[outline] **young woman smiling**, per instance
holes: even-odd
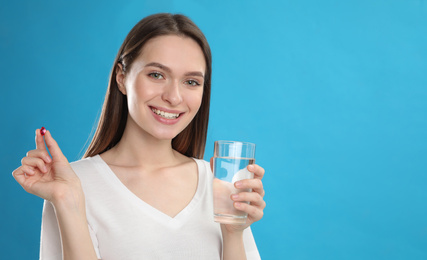
[[[209,113],[209,105],[211,81],[211,55],[209,46],[202,32],[191,20],[182,15],[158,14],[143,18],[130,32],[123,43],[114,62],[109,85],[97,130],[83,159],[69,164],[50,132],[46,131],[44,140],[40,130],[36,129],[36,149],[28,152],[20,167],[13,172],[16,181],[28,192],[45,199],[42,224],[40,259],[247,259],[260,259],[249,225],[261,219],[265,205],[262,181],[264,171],[258,164],[247,168],[254,173],[256,179],[240,181],[241,188],[249,188],[254,192],[243,192],[235,199],[235,208],[249,213],[246,225],[217,224],[213,220],[212,184],[213,178],[209,163],[202,159],[205,146]],[[249,200],[250,204],[238,203]]]

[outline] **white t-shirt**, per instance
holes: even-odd
[[[96,156],[71,163],[71,165],[81,181],[86,200],[86,211],[90,234],[98,258],[103,260],[160,259],[188,260],[221,259],[222,249],[222,239],[220,225],[213,220],[213,209],[212,186],[213,176],[208,162],[196,159],[199,174],[197,190],[191,201],[179,214],[172,218],[146,203],[129,190],[117,177],[100,156]],[[41,237],[40,260],[62,259],[62,253],[60,237],[57,220],[52,204],[45,200],[43,212]],[[244,232],[244,241],[246,254],[248,259],[260,259],[259,254],[251,231],[248,227]]]

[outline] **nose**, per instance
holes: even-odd
[[[162,95],[162,99],[166,102],[170,104],[171,106],[175,106],[181,103],[182,101],[182,96],[180,88],[179,82],[174,81],[169,84],[166,85]]]

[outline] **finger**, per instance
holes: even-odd
[[[27,156],[30,157],[34,157],[39,158],[43,160],[47,163],[50,163],[52,161],[51,158],[48,153],[47,150],[43,150],[37,149],[36,150],[32,150],[28,152],[27,151]]]
[[[27,180],[28,179],[27,174],[29,174],[25,171],[25,167],[21,166],[12,172],[12,174],[14,178],[21,186],[24,190],[31,193],[30,189],[29,191],[31,185],[29,183]]]
[[[66,160],[65,157],[62,152],[57,143],[51,135],[50,131],[48,129],[45,134],[45,138],[46,144],[52,156],[53,161],[58,160]]]
[[[253,219],[254,222],[260,220],[263,216],[263,209],[260,208],[256,206],[245,203],[239,202],[235,202],[234,205],[235,208],[241,211],[248,213],[249,216],[247,217]]]
[[[18,168],[12,172],[12,175],[17,182],[18,182],[22,187],[25,181],[25,173],[22,168],[22,166]]]
[[[262,179],[245,179],[243,180],[242,180],[235,182],[234,186],[238,189],[251,189],[255,192],[259,193],[262,197],[264,194],[263,184],[261,180]]]
[[[36,149],[45,150],[46,150],[46,147],[44,142],[43,137],[40,132],[40,129],[36,129],[36,135],[35,139],[36,145]]]
[[[258,179],[262,179],[265,173],[265,169],[260,166],[255,164],[251,164],[247,166],[248,171],[254,173],[254,178]]]
[[[22,168],[21,168],[24,173],[28,175],[34,175],[36,173],[34,167],[32,167],[28,165],[23,165]]]
[[[33,157],[24,157],[21,161],[21,162],[23,166],[26,165],[36,168],[38,168],[41,172],[45,173],[47,172],[47,168],[44,161],[42,159]]]
[[[248,202],[252,205],[255,205],[260,207],[261,208],[265,208],[266,203],[265,202],[260,194],[255,192],[242,192],[240,193],[231,195],[231,199],[234,201],[239,202]]]

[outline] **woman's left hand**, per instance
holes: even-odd
[[[239,225],[231,224],[221,224],[221,229],[225,230],[231,233],[241,232],[253,223],[260,220],[263,216],[263,211],[266,206],[264,199],[265,192],[263,186],[262,179],[264,175],[265,171],[263,168],[256,164],[252,164],[247,166],[247,171],[254,173],[254,179],[245,179],[234,182],[234,188],[241,190],[247,190],[251,189],[251,192],[241,192],[237,194],[233,194],[230,199],[234,201],[234,207],[238,210],[242,211],[248,214],[247,219],[245,224],[237,224]],[[213,157],[211,160],[211,168],[213,168]]]
[[[252,164],[247,166],[248,171],[254,173],[254,178],[241,180],[234,183],[235,188],[240,190],[243,189],[251,189],[253,192],[241,192],[237,194],[232,195],[231,198],[234,202],[234,207],[238,210],[248,213],[246,224],[242,225],[226,224],[221,224],[223,230],[225,228],[229,232],[237,232],[242,231],[255,222],[260,220],[263,216],[263,211],[266,206],[264,199],[265,191],[263,187],[262,179],[264,175],[265,171],[263,168],[256,164]],[[244,202],[250,202],[248,204]]]

